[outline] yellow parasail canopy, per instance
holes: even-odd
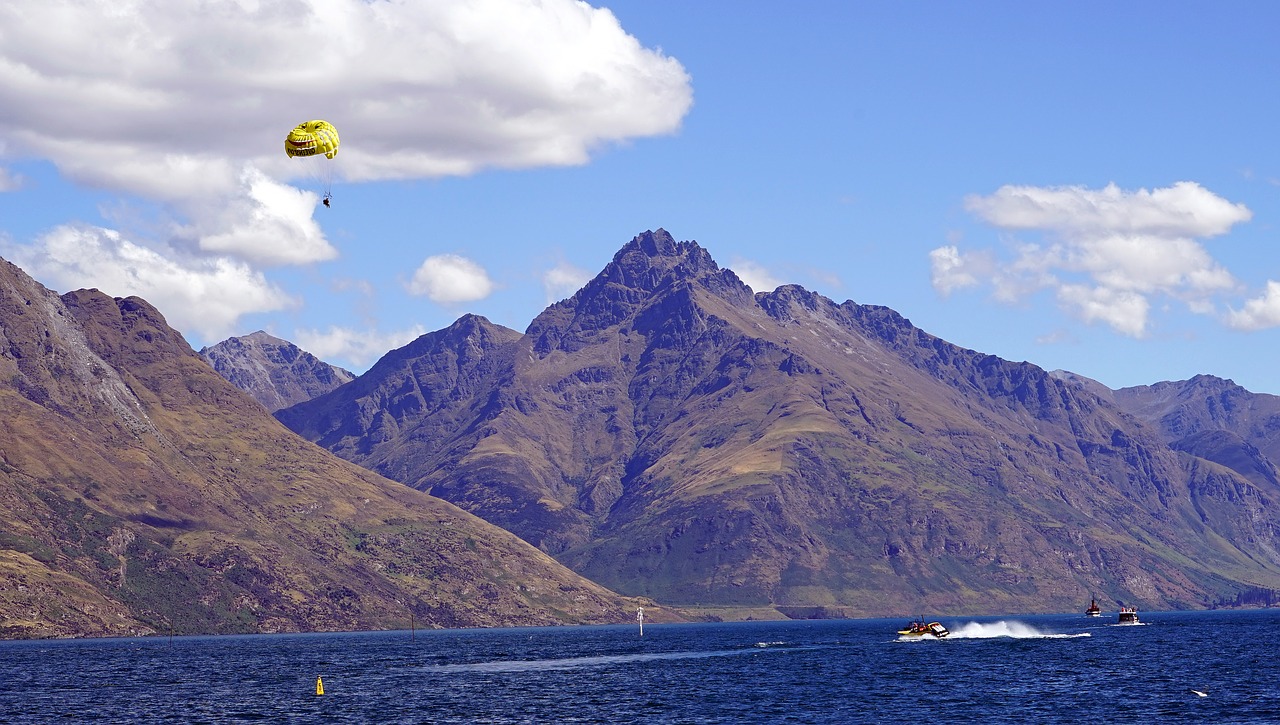
[[[290,157],[302,157],[313,156],[322,154],[330,159],[334,158],[338,150],[340,142],[336,128],[325,120],[312,120],[300,124],[289,133],[284,143],[286,154]]]

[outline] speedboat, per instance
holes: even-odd
[[[1121,607],[1118,614],[1118,624],[1139,624],[1136,607]]]
[[[1085,611],[1086,616],[1096,617],[1101,615],[1101,610],[1095,599],[1091,599],[1091,604]]]
[[[919,620],[910,622],[904,629],[898,630],[898,634],[905,637],[932,637],[940,639],[947,637],[950,633],[940,622],[930,622],[926,623],[923,618]]]

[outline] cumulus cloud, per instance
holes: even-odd
[[[387,332],[365,329],[356,329],[332,326],[326,330],[300,329],[295,332],[295,344],[323,360],[340,360],[358,370],[365,369],[391,350],[401,347],[426,333],[426,329],[419,324],[407,330]]]
[[[755,292],[766,292],[773,291],[784,283],[774,276],[771,271],[759,263],[741,258],[733,258],[729,266],[740,279]]]
[[[571,296],[593,278],[592,273],[565,262],[561,262],[543,274],[542,279],[547,305]]]
[[[1138,338],[1144,334],[1150,303],[1146,297],[1134,291],[1103,287],[1067,284],[1061,286],[1057,293],[1060,302],[1077,311],[1080,317],[1087,322],[1101,321],[1122,333]]]
[[[957,289],[977,286],[980,281],[972,268],[974,264],[974,258],[967,258],[961,255],[958,247],[952,245],[934,249],[930,253],[932,283],[935,289],[945,296]]]
[[[75,178],[160,199],[209,188],[211,174],[230,187],[246,164],[280,179],[300,171],[282,152],[283,137],[292,126],[315,115],[336,124],[345,143],[337,159],[347,178],[365,180],[467,174],[486,167],[512,168],[585,163],[594,148],[613,141],[673,132],[692,103],[690,79],[680,63],[628,36],[612,13],[574,0],[417,0],[413,2],[369,2],[360,0],[211,0],[193,6],[164,0],[10,0],[0,5],[5,41],[0,50],[0,135],[16,153],[48,158]]]
[[[1242,309],[1238,310],[1233,309],[1228,311],[1226,318],[1227,324],[1234,328],[1242,330],[1255,330],[1280,326],[1280,282],[1268,281],[1264,292],[1257,297],[1246,301]]]
[[[1212,312],[1215,298],[1240,286],[1231,273],[1215,261],[1199,240],[1225,234],[1236,224],[1250,220],[1251,212],[1242,204],[1234,204],[1193,182],[1180,182],[1164,189],[1125,191],[1112,184],[1104,188],[1004,186],[989,196],[969,196],[964,204],[971,213],[1001,230],[1041,233],[1044,243],[1016,242],[1011,258],[1001,259],[994,250],[963,251],[951,244],[931,251],[934,289],[944,294],[985,283],[991,284],[997,298],[1016,302],[1039,290],[1050,289],[1062,307],[1086,322],[1101,322],[1124,334],[1141,338],[1148,330],[1153,296],[1178,299],[1194,312]]]
[[[679,62],[627,35],[612,12],[573,0],[415,0],[406,3],[357,0],[206,0],[195,4],[156,0],[7,0],[0,5],[0,148],[6,158],[47,160],[73,182],[155,202],[156,215],[165,221],[150,238],[113,239],[106,230],[57,233],[65,244],[84,243],[83,257],[105,257],[103,268],[51,258],[48,238],[34,244],[27,257],[42,260],[49,279],[143,294],[176,321],[200,307],[193,329],[217,329],[241,311],[263,311],[287,299],[252,269],[332,260],[337,253],[313,218],[324,176],[365,181],[465,175],[484,169],[576,165],[610,144],[677,131],[692,102],[691,79]],[[326,118],[339,129],[343,143],[336,159],[289,159],[282,148],[289,129],[312,118]],[[423,294],[452,302],[477,299],[492,289],[485,274],[446,264],[438,279],[423,271]],[[21,179],[0,166],[0,191],[12,190]],[[129,256],[150,255],[154,272],[130,266]],[[194,281],[184,292],[171,283],[185,275]],[[162,294],[182,302],[166,309]],[[223,317],[207,316],[204,308],[216,308]]]
[[[317,195],[274,181],[255,169],[249,168],[241,175],[245,193],[215,212],[217,219],[204,225],[222,231],[196,238],[199,249],[215,254],[237,256],[262,265],[297,264],[328,260],[337,257],[337,251],[329,244],[312,215],[318,199]],[[198,219],[207,215],[202,209]]]
[[[445,304],[480,300],[489,296],[495,288],[485,269],[470,259],[454,254],[444,254],[429,257],[421,264],[406,287],[410,294],[424,296],[435,302]]]
[[[246,264],[226,257],[190,259],[179,261],[125,239],[116,231],[99,227],[64,225],[38,239],[34,245],[14,246],[5,250],[5,256],[31,274],[60,291],[84,288],[96,288],[112,296],[140,296],[157,307],[171,325],[179,329],[198,332],[209,339],[221,339],[231,334],[240,316],[251,313],[277,311],[296,306],[295,301]]]

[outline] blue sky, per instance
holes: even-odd
[[[358,373],[387,351],[472,311],[521,331],[551,301],[569,295],[636,233],[659,227],[697,241],[758,291],[793,282],[835,299],[890,306],[932,334],[968,348],[1082,374],[1114,388],[1214,373],[1253,390],[1280,394],[1275,364],[1280,322],[1280,150],[1277,140],[1280,6],[1264,3],[888,3],[632,0],[586,5],[565,0],[420,0],[416,2],[210,0],[201,12],[159,0],[71,3],[60,0],[13,0],[0,13],[0,253],[59,293],[84,286],[151,300],[196,348],[262,328]],[[288,129],[309,118],[327,118],[342,132],[331,210],[319,206],[320,184],[281,151]]]

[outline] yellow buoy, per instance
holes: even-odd
[[[316,686],[316,695],[319,696],[324,695],[324,689],[322,679],[321,677],[317,677]]]

